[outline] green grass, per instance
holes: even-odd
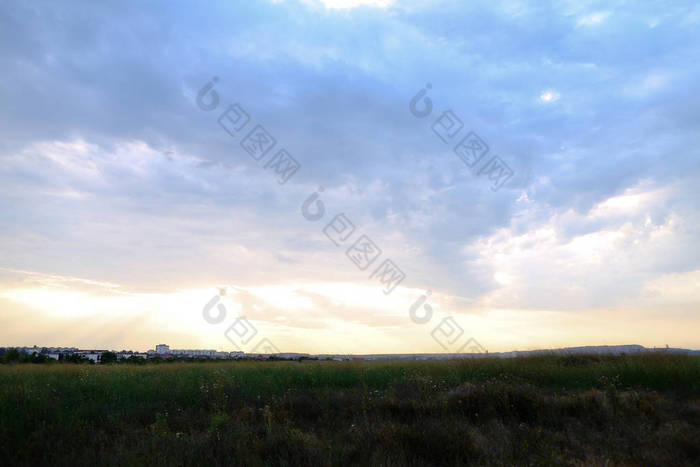
[[[489,359],[418,362],[236,362],[146,365],[0,365],[0,465],[452,465],[542,465],[568,463],[575,465],[696,465],[700,462],[700,358],[680,355],[649,354],[617,357],[575,356],[542,356],[511,359]]]

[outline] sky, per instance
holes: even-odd
[[[525,350],[582,345],[635,344],[700,349],[700,6],[694,1],[654,2],[600,1],[259,0],[207,2],[27,2],[8,0],[0,10],[0,344],[147,350],[162,342],[176,348],[323,353],[410,353]]]

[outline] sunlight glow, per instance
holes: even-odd
[[[548,90],[543,92],[540,96],[540,100],[547,103],[556,101],[560,98],[560,94],[557,92],[552,90]]]

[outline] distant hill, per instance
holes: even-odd
[[[497,352],[469,353],[439,353],[417,354],[324,354],[317,355],[301,354],[279,354],[284,358],[307,357],[325,359],[337,359],[348,360],[352,359],[375,360],[427,360],[493,357],[510,358],[514,357],[541,354],[608,354],[612,355],[645,353],[652,352],[664,352],[700,355],[700,350],[694,350],[678,348],[647,348],[640,345],[633,344],[631,345],[619,345],[587,346],[521,351]]]

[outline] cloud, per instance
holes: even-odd
[[[306,0],[304,3],[311,5],[315,5],[320,3],[327,8],[332,9],[349,9],[356,8],[361,6],[377,8],[385,8],[394,4],[394,0]]]
[[[577,25],[585,27],[593,27],[605,22],[612,13],[609,11],[595,11],[597,12],[590,13],[583,16],[578,20]]]
[[[611,308],[645,300],[644,289],[657,280],[679,281],[698,267],[695,187],[700,171],[700,111],[696,29],[697,5],[678,1],[661,12],[651,6],[570,2],[349,2],[333,4],[287,1],[253,2],[242,7],[219,1],[194,10],[178,4],[70,5],[3,3],[0,33],[0,175],[0,249],[4,267],[115,284],[140,293],[176,293],[230,282],[244,288],[336,283],[371,287],[371,283],[323,233],[324,226],[341,211],[407,274],[403,286],[417,293],[429,288],[452,300],[456,313],[472,317],[490,306],[531,309]],[[216,120],[235,101],[272,135],[303,166],[283,187]],[[514,170],[514,177],[494,193],[487,178],[468,168],[431,129],[437,117],[449,108],[462,120],[464,134],[473,130],[490,146],[485,162],[497,154]],[[306,329],[327,329],[341,323],[371,327],[370,322],[396,323],[387,306],[373,320],[321,300],[319,290],[301,288],[314,311],[303,318]],[[301,216],[300,206],[320,185],[327,215],[312,223]],[[215,75],[220,103],[216,110],[204,112],[194,103],[198,91]],[[409,102],[429,82],[433,114],[420,120],[409,112]],[[267,306],[266,316],[283,315],[282,306]],[[660,314],[665,302],[657,296],[650,302]],[[317,313],[328,307],[328,322]]]

